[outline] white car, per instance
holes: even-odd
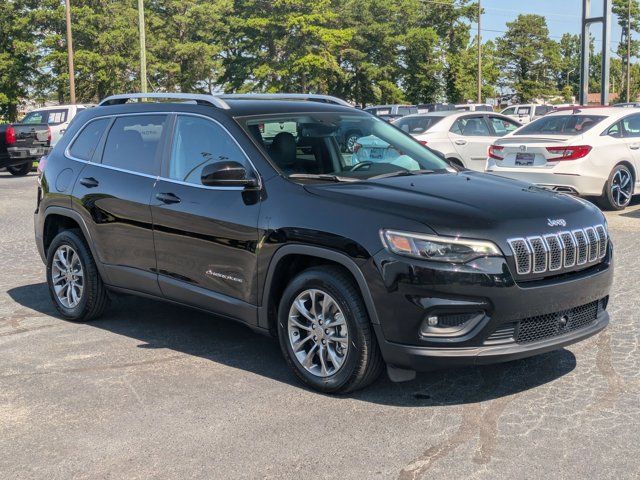
[[[543,186],[556,191],[584,196],[597,196],[602,207],[617,210],[625,209],[639,185],[637,173],[640,167],[640,113],[630,109],[605,107],[601,108],[578,108],[551,113],[498,140],[489,148],[486,171],[495,174]]]
[[[81,111],[94,105],[87,105],[77,104],[75,105],[62,105],[38,108],[26,114],[21,123],[25,124],[48,124],[51,131],[51,146],[55,145],[67,129],[71,120]]]
[[[494,110],[492,106],[488,104],[472,103],[468,103],[464,104],[456,104],[454,109],[461,111],[476,111],[493,112]]]
[[[517,129],[521,125],[508,117],[495,113],[483,112],[449,111],[442,111],[423,114],[406,116],[393,122],[395,126],[415,137],[418,141],[439,152],[450,161],[466,168],[484,172],[488,147],[501,137]]]
[[[513,105],[501,111],[500,113],[516,120],[523,124],[529,123],[553,111],[554,107],[550,105],[526,104],[522,105]]]

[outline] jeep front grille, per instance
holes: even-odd
[[[548,272],[556,272],[560,273],[573,267],[596,263],[605,257],[608,240],[608,235],[604,225],[597,225],[571,231],[563,231],[556,234],[547,234],[543,236],[534,236],[508,239],[508,242],[512,250],[518,275],[541,274]]]

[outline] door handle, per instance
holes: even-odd
[[[633,150],[637,150],[640,149],[640,143],[629,144],[629,148]]]
[[[173,204],[180,203],[181,199],[179,197],[172,193],[159,193],[155,195],[157,199],[166,204]]]
[[[455,144],[460,145],[466,145],[468,141],[460,139],[459,140],[455,140]]]
[[[88,188],[94,188],[98,186],[99,185],[99,181],[92,177],[85,177],[87,178],[83,178],[78,182],[82,185]]]

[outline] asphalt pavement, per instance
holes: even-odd
[[[615,283],[610,303],[611,325],[601,334],[576,345],[537,357],[505,364],[419,374],[415,381],[396,385],[383,377],[369,389],[344,397],[320,395],[300,386],[286,367],[275,341],[254,333],[243,326],[202,313],[134,296],[116,298],[103,318],[87,324],[70,323],[57,317],[47,293],[43,266],[34,245],[33,228],[36,182],[34,174],[20,179],[0,171],[0,479],[319,479],[621,479],[640,478],[640,255],[640,201],[623,213],[607,214],[616,254]]]

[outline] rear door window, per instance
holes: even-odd
[[[479,116],[475,116],[471,117],[463,117],[458,119],[451,128],[451,132],[464,136],[491,136],[491,133],[483,117]]]
[[[92,160],[95,151],[103,134],[111,119],[103,118],[89,122],[82,130],[73,142],[69,150],[69,154],[73,157],[77,159],[88,161]]]
[[[102,164],[134,172],[150,175],[157,174],[160,156],[160,146],[166,126],[167,115],[135,115],[119,117],[115,120],[107,136],[102,159]]]
[[[625,137],[630,137],[634,138],[636,137],[640,137],[640,115],[632,115],[627,117],[622,120],[623,131]]]

